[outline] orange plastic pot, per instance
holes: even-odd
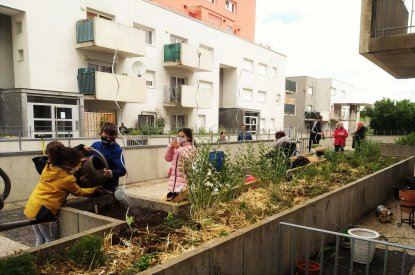
[[[311,275],[318,275],[320,271],[320,265],[319,263],[315,261],[309,260],[308,263],[308,274]],[[307,261],[305,260],[300,260],[296,262],[296,272],[299,274],[306,274]]]
[[[415,207],[415,190],[400,190],[399,195],[400,200],[400,204],[401,206],[410,207]]]

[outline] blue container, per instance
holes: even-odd
[[[225,155],[223,151],[214,151],[209,153],[209,159],[212,165],[215,169],[215,170],[219,172],[222,170],[224,161],[225,159]]]

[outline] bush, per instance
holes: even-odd
[[[406,135],[398,138],[398,139],[395,140],[395,144],[400,145],[415,145],[415,132],[413,132],[411,133]]]
[[[103,242],[101,237],[92,235],[90,236],[85,236],[81,238],[72,246],[68,250],[68,258],[78,264],[82,265],[87,266],[91,269],[93,269],[101,265],[105,264],[106,258],[102,249]]]
[[[25,254],[20,256],[16,257],[5,258],[0,260],[0,274],[2,275],[29,274],[35,274],[34,261],[34,256],[30,254]]]

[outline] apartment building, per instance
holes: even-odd
[[[357,123],[360,117],[360,107],[368,104],[354,102],[353,98],[354,90],[353,86],[338,80],[330,78],[318,79],[308,76],[295,76],[286,78],[285,118],[284,123],[284,128],[295,133],[297,131],[308,132],[319,114],[323,117],[322,127],[324,131],[330,131],[334,130],[335,126],[338,121],[343,121],[345,129],[354,131]]]
[[[250,130],[282,128],[285,78],[286,56],[211,26],[201,21],[163,7],[150,1],[112,0],[35,1],[25,0],[18,1],[0,0],[0,67],[0,126],[9,129],[16,129],[14,136],[19,134],[29,137],[75,137],[87,135],[84,130],[94,130],[103,119],[118,123],[123,122],[127,127],[140,128],[143,124],[150,124],[159,116],[166,120],[165,130],[186,127],[216,131],[221,127],[238,128],[245,122]]]
[[[255,35],[256,0],[205,0],[177,0],[173,1],[169,0],[151,0],[154,2],[172,9],[176,10],[181,13],[200,20],[209,25],[235,35],[254,41]]]

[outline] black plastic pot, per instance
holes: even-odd
[[[394,198],[397,200],[399,200],[399,191],[402,190],[407,190],[411,189],[410,186],[404,185],[399,185],[397,186],[393,186]]]

